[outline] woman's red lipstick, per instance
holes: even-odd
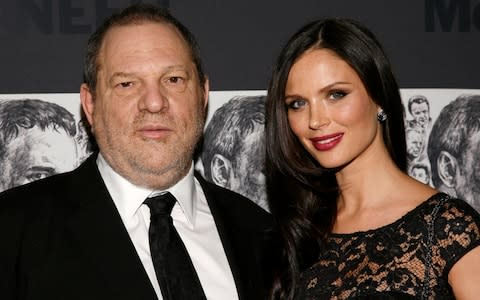
[[[336,134],[327,135],[319,137],[312,138],[310,139],[314,147],[319,151],[326,151],[330,150],[336,146],[338,144],[339,144],[342,139],[343,135],[343,133],[334,133]]]

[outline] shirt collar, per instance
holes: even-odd
[[[97,160],[97,165],[100,173],[111,196],[121,216],[128,219],[133,218],[147,197],[151,197],[168,191],[176,198],[178,203],[188,222],[195,227],[196,211],[198,198],[194,181],[194,177],[193,162],[186,176],[174,185],[166,190],[154,190],[134,185],[115,171],[110,166],[99,152]]]

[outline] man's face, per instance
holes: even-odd
[[[236,164],[233,177],[230,181],[230,188],[252,200],[260,206],[267,209],[266,192],[265,182],[264,165],[265,161],[263,133],[264,132],[263,125],[256,125],[254,131],[245,138],[241,153],[238,153],[236,157]]]
[[[24,129],[19,131],[19,135],[8,143],[6,156],[4,158],[3,175],[6,180],[1,188],[5,189],[24,184],[56,174],[69,171],[76,167],[77,157],[75,140],[64,130],[60,128],[58,131],[51,128],[46,128],[44,132],[36,126],[30,129]]]
[[[168,188],[183,177],[191,166],[194,148],[202,133],[208,92],[208,82],[202,90],[195,66],[191,58],[187,45],[175,28],[169,24],[145,23],[113,27],[107,32],[99,54],[99,68],[95,97],[88,97],[93,94],[83,85],[82,103],[102,154],[114,170],[133,183],[151,188]]]
[[[421,167],[415,167],[417,168],[413,168],[411,172],[412,177],[425,184],[428,184],[429,181],[428,174],[425,168]]]
[[[428,123],[430,118],[429,113],[429,108],[426,102],[421,102],[423,103],[412,103],[411,108],[411,112],[414,119],[421,127],[425,127]]]
[[[409,130],[411,131],[407,131],[406,139],[407,147],[407,152],[409,156],[414,158],[418,157],[421,153],[423,146],[423,139],[422,134],[415,130]]]
[[[470,137],[469,143],[463,154],[463,158],[457,172],[455,189],[458,197],[467,201],[480,212],[480,165],[478,158],[480,155],[480,131]]]

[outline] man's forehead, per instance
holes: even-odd
[[[189,51],[188,44],[181,32],[172,24],[165,22],[146,21],[134,22],[126,24],[122,24],[114,25],[105,32],[99,48],[99,58],[111,44],[120,42],[124,45],[136,46],[136,44],[130,42],[131,40],[148,34],[152,36],[155,41],[162,43],[170,42],[173,40],[184,46],[187,51]],[[126,37],[127,34],[130,34],[131,39]]]
[[[255,129],[244,137],[242,150],[243,149],[245,152],[249,152],[254,153],[263,150],[264,146],[264,132],[263,125],[258,124],[260,125],[256,126],[255,125]]]
[[[480,130],[475,131],[477,132],[472,132],[472,133],[468,138],[468,147],[466,148],[470,149],[473,148],[478,151],[480,148]],[[475,155],[479,155],[478,154],[475,150]]]
[[[412,110],[415,109],[421,108],[426,109],[428,108],[428,104],[425,102],[417,103],[413,102],[415,103],[412,103]]]
[[[176,27],[169,23],[146,21],[145,22],[120,25],[116,25],[107,31],[102,41],[97,57],[97,72],[105,71],[105,68],[113,63],[115,67],[124,62],[125,55],[131,58],[141,57],[148,58],[156,57],[155,51],[170,49],[170,58],[174,58],[183,64],[187,64],[187,67],[193,67],[194,63],[189,45]]]
[[[421,138],[422,136],[422,135],[419,131],[415,130],[410,130],[408,131],[407,132],[407,137],[412,138]]]

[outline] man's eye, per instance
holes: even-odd
[[[177,92],[184,92],[187,86],[187,78],[183,76],[169,76],[164,79],[163,83],[165,87],[172,91]]]
[[[123,82],[119,83],[119,87],[120,86],[123,88],[131,87],[133,84],[133,82]]]
[[[178,83],[183,83],[184,81],[185,80],[181,77],[177,76],[173,76],[168,78],[169,83],[177,84]]]
[[[53,175],[47,172],[37,172],[29,174],[26,177],[26,181],[29,182],[30,182],[45,178],[51,175]]]

